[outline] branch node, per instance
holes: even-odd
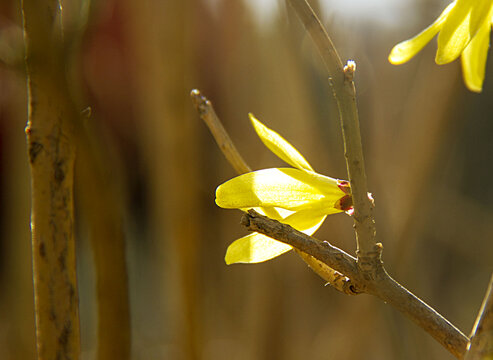
[[[382,243],[376,243],[373,248],[373,251],[367,252],[362,257],[360,249],[356,251],[357,255],[357,261],[358,267],[367,278],[369,276],[373,281],[376,277],[376,273],[377,275],[383,267],[383,263],[381,257],[383,251],[383,247]]]
[[[197,109],[199,114],[201,117],[208,113],[211,106],[210,102],[209,101],[206,97],[202,95],[198,89],[193,89],[190,94],[191,97],[194,105]]]
[[[344,77],[346,81],[351,82],[353,81],[355,70],[356,72],[356,62],[353,60],[348,60],[346,64],[343,69],[344,73]]]
[[[240,221],[240,224],[248,229],[250,226],[250,218],[254,216],[254,214],[251,214],[250,211],[248,213],[244,213]]]

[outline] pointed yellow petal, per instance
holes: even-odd
[[[227,208],[277,207],[293,211],[315,209],[329,213],[337,200],[346,195],[338,186],[337,180],[312,172],[289,168],[274,168],[256,171],[241,175],[226,182],[219,186],[216,191],[216,202],[219,207]]]
[[[476,92],[481,92],[485,74],[486,61],[489,47],[491,25],[489,21],[484,23],[476,34],[476,35],[463,52],[461,58],[463,76],[465,83],[469,90]]]
[[[440,30],[448,14],[456,3],[452,3],[447,7],[435,21],[427,28],[413,38],[405,41],[398,44],[392,49],[388,59],[391,64],[398,65],[407,62],[419,52]]]
[[[236,263],[258,263],[266,261],[278,256],[292,249],[291,246],[277,241],[258,233],[253,233],[237,240],[230,244],[226,252],[225,261],[228,265]]]
[[[455,5],[448,15],[444,22],[438,38],[438,48],[436,56],[436,64],[445,64],[457,59],[466,47],[486,21],[490,22],[492,4],[491,0],[456,0]]]
[[[257,263],[266,261],[276,257],[290,250],[291,246],[280,242],[258,233],[253,233],[235,241],[228,247],[225,258],[226,264],[243,263]],[[287,223],[297,229],[311,236],[321,225],[327,216],[309,212],[300,212],[290,215],[281,222]]]
[[[256,132],[262,141],[273,153],[284,161],[296,168],[314,171],[313,169],[303,156],[292,145],[276,132],[272,130],[255,118],[253,114],[249,113],[249,117]]]

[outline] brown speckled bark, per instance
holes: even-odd
[[[67,90],[64,82],[61,46],[62,32],[60,22],[60,7],[57,1],[23,0],[22,5],[26,51],[26,65],[28,81],[28,124],[26,128],[28,154],[31,168],[32,210],[31,220],[32,236],[33,271],[35,301],[37,351],[39,360],[78,360],[80,349],[78,307],[78,297],[74,240],[73,209],[73,176],[75,151],[69,124],[75,117],[67,100]]]

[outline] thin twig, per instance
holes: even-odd
[[[493,359],[493,274],[490,279],[489,285],[473,328],[470,338],[470,347],[465,357],[465,360],[478,360]]]
[[[373,271],[377,268],[380,261],[380,247],[377,246],[375,238],[375,226],[372,211],[372,204],[368,197],[368,191],[360,132],[355,90],[353,79],[355,68],[355,63],[351,61],[343,68],[341,60],[329,36],[308,3],[304,0],[287,0],[294,9],[313,40],[320,53],[329,75],[329,81],[332,87],[339,111],[343,137],[346,162],[353,200],[354,208],[354,220],[357,245],[358,265],[365,271]]]
[[[190,94],[193,103],[201,119],[205,122],[215,139],[218,145],[226,158],[236,171],[239,174],[250,172],[252,170],[239,153],[215,112],[211,102],[196,89],[193,89]],[[331,268],[326,264],[307,254],[295,248],[297,253],[309,266],[312,270],[329,284],[337,290],[349,295],[355,295],[360,293],[349,278],[343,274]]]
[[[352,279],[360,282],[360,275],[357,268],[356,259],[342,250],[333,246],[329,243],[320,241],[299,231],[288,225],[269,218],[258,213],[255,210],[251,209],[243,215],[241,222],[248,230],[258,232],[282,242],[290,245],[314,257],[325,264],[338,271],[345,274]]]
[[[246,163],[231,140],[227,132],[224,128],[221,122],[217,116],[213,107],[209,100],[205,97],[196,89],[193,89],[190,94],[193,104],[202,120],[205,122],[211,132],[219,147],[228,161],[239,175],[240,174],[251,172],[252,170]]]

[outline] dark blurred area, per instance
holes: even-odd
[[[296,146],[319,173],[342,179],[347,178],[338,116],[321,60],[294,13],[282,1],[198,0],[99,0],[64,1],[64,23],[67,39],[67,73],[72,89],[71,97],[81,112],[91,107],[88,127],[106,180],[119,199],[108,207],[123,224],[130,290],[132,359],[350,359],[453,359],[443,347],[391,307],[365,294],[350,298],[328,287],[293,252],[259,265],[224,265],[227,244],[246,233],[239,223],[241,212],[218,209],[213,201],[216,186],[236,175],[194,110],[188,94],[195,87],[209,98],[246,161],[256,170],[283,164],[260,143],[247,119],[249,111]],[[369,186],[375,198],[378,240],[384,244],[384,261],[390,274],[469,335],[493,268],[493,101],[493,72],[490,58],[482,95],[468,92],[462,82],[459,61],[445,66],[434,65],[435,40],[409,63],[396,67],[386,60],[391,47],[427,27],[441,11],[442,1],[393,2],[377,1],[365,11],[340,6],[343,0],[309,1],[320,15],[343,59],[353,59],[357,62],[356,83]],[[34,321],[30,239],[30,182],[24,130],[27,114],[20,2],[5,0],[0,3],[0,359],[13,360],[35,359]],[[91,190],[80,176],[76,178],[77,249],[83,360],[95,359],[98,345],[94,258],[87,228],[88,209],[80,210]],[[353,253],[356,247],[351,218],[341,214],[330,216],[315,236]]]

